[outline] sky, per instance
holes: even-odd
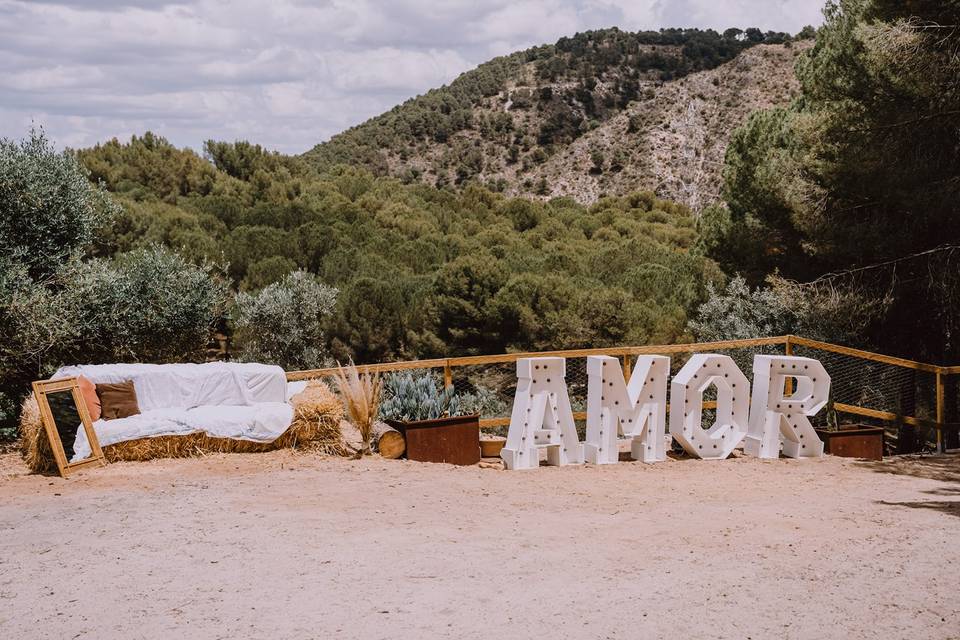
[[[116,137],[122,140],[149,130],[199,151],[204,140],[248,140],[285,153],[298,153],[413,96],[451,81],[459,74],[491,58],[586,30],[614,26],[631,31],[675,27],[723,28],[756,26],[763,30],[797,32],[806,24],[821,25],[823,0],[186,0],[174,3],[161,0],[0,1],[0,137],[23,138],[31,126],[42,126],[58,147],[84,147]]]

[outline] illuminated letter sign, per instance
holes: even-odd
[[[762,458],[777,458],[782,447],[784,455],[794,458],[803,457],[820,457],[823,452],[823,445],[808,418],[825,406],[829,396],[830,378],[822,364],[814,359],[790,356],[766,355],[755,355],[754,360],[754,382],[751,406],[749,432],[744,443],[744,452]],[[789,397],[785,396],[785,383],[789,377],[795,381],[795,390]]]
[[[539,448],[545,448],[547,452],[547,463],[553,465],[582,464],[583,452],[576,429],[565,381],[565,359],[560,357],[518,358],[517,363],[518,382],[506,444],[500,454],[507,469],[526,469],[539,467]]]
[[[745,436],[748,424],[748,390],[749,382],[729,356],[713,354],[695,354],[674,378],[671,385],[670,433],[691,456],[707,459],[723,459],[728,457]],[[703,392],[712,384],[717,388],[716,418],[709,430],[702,427]]]
[[[587,360],[588,386],[586,441],[584,445],[584,454],[587,462],[595,464],[611,464],[619,461],[618,435],[631,439],[631,458],[648,462],[666,460],[665,441],[666,392],[671,359],[661,356],[637,357],[629,383],[625,383],[619,360],[609,356],[589,356]]]
[[[507,470],[537,468],[541,449],[545,449],[548,465],[582,464],[585,458],[593,464],[609,464],[619,462],[619,436],[631,439],[631,457],[648,463],[666,459],[664,430],[667,380],[671,359],[661,356],[638,357],[630,380],[626,383],[618,359],[607,356],[590,356],[587,360],[588,383],[586,444],[579,441],[565,380],[565,359],[559,356],[517,359],[517,386],[507,440],[500,454]],[[748,394],[749,381],[729,356],[714,354],[695,354],[671,382],[669,432],[691,456],[707,459],[725,459],[743,442],[745,453],[763,458],[777,458],[781,450],[788,457],[816,457],[822,455],[823,445],[808,419],[826,405],[831,380],[820,362],[806,357],[755,355],[752,406]],[[705,391],[713,385],[717,393],[714,423],[706,430],[702,425]],[[786,397],[785,384],[791,378],[797,389]]]

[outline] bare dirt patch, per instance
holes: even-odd
[[[674,460],[655,465],[550,468],[518,473],[374,459],[351,461],[280,451],[266,454],[224,454],[195,459],[115,464],[67,479],[28,475],[13,453],[0,456],[0,637],[9,638],[494,638],[960,638],[960,458],[950,455],[871,464],[833,458],[812,461],[735,459],[721,462]]]

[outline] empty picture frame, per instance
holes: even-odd
[[[65,478],[79,469],[90,466],[104,466],[105,460],[85,402],[82,396],[76,377],[32,382],[33,390],[47,437],[61,476]],[[77,461],[71,461],[74,456],[74,445],[81,425],[86,436],[91,452],[90,457]]]

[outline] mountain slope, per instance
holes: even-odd
[[[591,201],[610,186],[618,189],[631,180],[647,185],[651,176],[642,172],[626,181],[606,180],[605,157],[586,169],[592,177],[584,182],[576,173],[580,167],[584,139],[600,145],[609,126],[628,126],[624,114],[652,101],[665,116],[670,111],[667,101],[678,99],[682,93],[671,88],[681,79],[713,70],[759,44],[789,42],[789,35],[732,29],[721,35],[712,31],[682,30],[630,33],[612,29],[584,33],[549,44],[495,59],[461,75],[448,86],[435,89],[336,136],[306,153],[305,158],[321,169],[339,163],[362,165],[381,175],[386,174],[439,186],[455,185],[478,180],[504,191],[542,196],[571,195],[582,201]],[[612,173],[620,173],[635,149],[608,145]],[[634,118],[629,139],[639,139],[635,125],[654,126],[639,116]],[[775,74],[792,76],[784,63],[782,70],[775,64]],[[773,59],[788,58],[787,52]]]
[[[615,195],[637,190],[652,190],[660,197],[683,203],[696,211],[718,198],[725,150],[731,134],[756,110],[788,103],[800,88],[792,70],[796,55],[810,46],[802,43],[791,47],[780,45],[760,45],[741,53],[736,59],[714,69],[693,74],[655,88],[652,95],[632,103],[622,112],[578,139],[540,165],[512,180],[507,192],[520,193],[546,183],[549,196],[571,196],[581,202],[591,202],[605,195]]]

